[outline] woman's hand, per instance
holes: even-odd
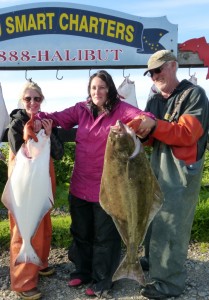
[[[34,121],[34,130],[36,133],[40,131],[42,127],[42,123],[41,120],[37,120],[39,119],[35,120]]]
[[[52,131],[52,126],[53,120],[49,119],[42,119],[41,122],[47,136],[50,136]]]

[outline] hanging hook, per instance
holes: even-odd
[[[196,73],[195,71],[193,75],[191,75],[190,68],[189,69],[189,76],[192,77],[196,75]]]
[[[58,71],[60,70],[57,70],[56,73],[56,77],[58,80],[62,80],[63,78],[63,76],[59,78],[58,75]]]
[[[27,78],[27,70],[25,70],[25,79],[30,82],[32,81],[32,78]]]
[[[123,76],[124,78],[129,77],[130,77],[130,74],[127,76],[126,77],[124,73],[125,71],[123,68]]]

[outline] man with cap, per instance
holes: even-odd
[[[152,94],[148,100],[145,110],[151,112],[156,116],[157,120],[148,120],[145,115],[142,121],[137,123],[138,120],[134,120],[128,124],[142,138],[146,137],[148,143],[152,144],[153,149],[151,157],[151,164],[162,190],[164,197],[164,203],[151,224],[145,239],[145,255],[141,260],[142,268],[149,271],[151,280],[141,291],[141,295],[151,299],[164,299],[168,297],[179,296],[185,288],[186,272],[184,265],[187,255],[195,209],[198,199],[200,188],[203,165],[208,133],[209,111],[208,99],[205,92],[200,86],[194,85],[186,79],[179,82],[176,74],[178,67],[177,59],[171,51],[167,50],[160,50],[153,54],[148,61],[148,67],[144,75],[149,75],[158,92]],[[147,138],[147,130],[153,127]]]

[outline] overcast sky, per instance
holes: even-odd
[[[209,0],[179,0],[173,1],[163,0],[159,1],[153,0],[133,0],[129,1],[125,0],[115,1],[105,0],[107,1],[94,0],[90,1],[86,0],[77,0],[72,3],[89,5],[106,8],[123,12],[136,16],[143,17],[157,17],[166,16],[169,22],[178,25],[178,44],[192,38],[198,38],[204,36],[209,44],[209,23],[208,19],[209,5]],[[60,70],[58,75],[64,79],[56,80],[56,70],[44,71],[28,71],[27,73],[27,77],[38,83],[41,87],[45,96],[45,103],[42,104],[42,110],[47,111],[61,110],[76,103],[76,102],[85,100],[87,95],[87,87],[89,76],[89,70]],[[2,88],[4,99],[9,113],[17,107],[18,97],[22,86],[25,82],[25,71],[4,71],[0,70],[0,81]],[[142,110],[145,106],[146,100],[152,83],[150,78],[143,76],[144,69],[137,70],[129,69],[124,72],[126,76],[130,74],[130,79],[135,82],[136,94],[138,105]],[[178,76],[179,80],[190,78],[190,75],[196,74],[197,79],[197,83],[203,87],[209,98],[209,80],[206,80],[207,68],[194,68],[190,69],[186,68],[178,70]],[[49,2],[53,1],[31,1],[15,0],[11,1],[5,0],[0,0],[0,13],[2,8],[28,3]],[[123,82],[123,70],[106,69],[112,75],[117,88]],[[60,3],[69,1],[62,0]]]

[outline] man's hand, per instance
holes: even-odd
[[[136,118],[132,120],[128,123],[125,125],[128,125],[135,133],[138,132],[140,124],[141,124],[142,120],[140,116],[137,116]]]
[[[145,115],[140,115],[138,116],[127,124],[129,127],[133,129],[136,134],[137,135],[141,138],[145,138],[154,128],[156,125],[156,120],[153,119]]]

